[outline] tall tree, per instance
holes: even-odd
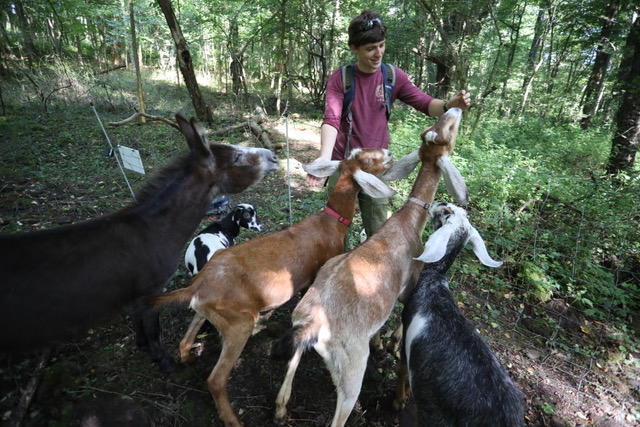
[[[21,0],[16,0],[14,4],[15,8],[15,12],[17,16],[20,23],[20,30],[21,30],[24,42],[25,54],[27,58],[29,65],[37,58],[38,54],[34,41],[34,36],[32,32],[31,25],[24,9],[23,4]]]
[[[129,7],[130,5],[130,18],[131,34],[132,44],[131,42],[132,49],[133,65],[134,63],[137,85],[137,92],[139,103],[139,109],[141,113],[145,113],[145,106],[141,72],[141,66],[138,51],[138,44],[136,32],[134,9],[134,0],[130,0]],[[145,117],[141,114],[140,119],[141,124],[146,122]]]
[[[287,70],[288,54],[285,48],[285,43],[287,31],[286,32],[287,27],[286,23],[287,19],[286,12],[287,0],[281,0],[280,7],[279,24],[280,28],[279,35],[279,47],[276,52],[276,56],[278,60],[278,78],[276,88],[276,111],[279,116],[281,113],[281,103],[282,93],[283,77],[287,75]]]
[[[528,69],[523,82],[523,95],[521,99],[520,110],[520,114],[524,113],[527,102],[531,94],[533,81],[544,61],[544,54],[545,40],[552,24],[555,7],[550,3],[554,0],[541,0],[534,30],[534,34],[528,56],[527,65]]]
[[[616,174],[623,171],[629,170],[633,167],[637,151],[640,134],[640,19],[638,15],[639,9],[634,12],[631,28],[627,37],[622,60],[619,67],[618,81],[621,100],[615,117],[616,129],[612,142],[612,147],[607,167],[607,173]]]
[[[244,49],[240,47],[240,42],[238,18],[237,14],[234,13],[229,19],[229,34],[227,42],[227,45],[230,56],[230,70],[232,82],[232,90],[233,94],[238,95],[243,87],[246,95],[246,84],[244,84],[244,67],[243,63],[244,53]]]
[[[481,31],[484,17],[488,16],[491,6],[492,0],[484,0],[465,3],[457,3],[455,8],[450,7],[446,1],[436,0],[418,0],[425,12],[427,17],[433,27],[437,32],[442,42],[437,54],[423,54],[424,58],[435,64],[437,69],[436,76],[438,91],[433,95],[442,98],[448,98],[450,88],[461,89],[466,88],[469,63],[467,59],[468,55],[467,47],[471,39],[477,36]]]
[[[604,20],[600,36],[600,42],[597,48],[596,54],[591,74],[585,90],[581,124],[582,128],[586,129],[590,126],[591,118],[597,111],[600,102],[604,87],[605,74],[610,63],[611,55],[609,47],[614,27],[614,23],[620,7],[620,0],[611,0],[605,11]]]
[[[197,116],[199,120],[211,123],[213,119],[212,111],[210,106],[206,105],[202,97],[197,81],[191,55],[186,41],[181,30],[179,23],[174,13],[170,0],[157,0],[158,3],[165,17],[176,46],[179,67],[182,73],[188,91]]]

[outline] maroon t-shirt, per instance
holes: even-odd
[[[361,72],[356,66],[355,75],[355,98],[351,107],[352,117],[352,135],[350,141],[350,149],[357,148],[389,148],[389,135],[384,98],[383,73],[381,68],[370,74]],[[349,131],[349,126],[346,120],[341,123],[341,117],[344,98],[344,89],[342,79],[342,69],[340,68],[333,72],[328,81],[323,123],[329,124],[339,130],[332,156],[332,160],[341,160],[344,156],[347,135]],[[424,93],[411,82],[405,72],[396,67],[396,81],[393,92],[392,101],[398,99],[420,111],[427,114],[430,103],[434,98]]]

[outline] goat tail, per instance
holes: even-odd
[[[152,310],[157,310],[168,305],[176,306],[187,305],[193,297],[193,289],[189,287],[174,290],[174,291],[151,297],[147,301],[148,308]]]
[[[296,325],[285,333],[281,338],[272,345],[271,352],[271,358],[275,360],[290,360],[298,349],[302,348],[303,352],[314,346],[318,341],[319,334],[315,324],[312,322],[309,323]]]

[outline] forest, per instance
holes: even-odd
[[[417,0],[402,1],[309,0],[155,0],[0,0],[0,235],[46,229],[107,214],[127,205],[148,176],[117,169],[112,143],[137,149],[149,176],[186,149],[183,136],[172,126],[176,112],[195,117],[206,127],[210,141],[271,148],[281,160],[281,171],[230,199],[255,205],[267,232],[284,228],[324,207],[326,191],[308,187],[300,166],[317,158],[326,84],[333,70],[355,61],[346,40],[349,21],[366,8],[381,14],[388,29],[384,61],[403,69],[420,90],[444,101],[461,89],[471,93],[472,105],[465,113],[453,158],[469,189],[468,216],[482,235],[493,258],[505,262],[499,269],[484,268],[466,250],[450,271],[451,287],[461,309],[486,339],[525,396],[527,426],[637,425],[640,421],[640,218],[636,204],[640,194],[640,166],[636,163],[640,125],[640,6],[635,1]],[[203,356],[177,373],[162,374],[135,345],[129,316],[125,314],[81,339],[40,352],[0,355],[0,419],[9,426],[88,425],[92,416],[107,425],[222,425],[204,383],[221,349],[214,329],[199,338],[208,344]],[[297,297],[265,317],[263,330],[251,338],[228,383],[233,408],[246,425],[269,425],[286,366],[268,359],[269,345],[289,328]],[[404,413],[391,409],[398,358],[390,349],[373,354],[358,403],[347,426],[411,426],[411,407]],[[330,422],[335,406],[335,391],[321,358],[309,351],[296,379],[287,426],[322,426]],[[435,121],[397,101],[389,123],[392,153],[396,159],[418,148],[420,132]],[[189,322],[189,309],[163,312],[163,347],[174,355]],[[396,191],[391,207],[397,212],[408,197],[415,175],[391,184]],[[400,303],[381,332],[387,341],[400,319]],[[189,279],[181,264],[168,288],[184,287]],[[361,221],[357,217],[349,235],[353,246],[360,242]],[[443,184],[435,200],[451,200]],[[256,235],[244,230],[237,241],[249,240]]]

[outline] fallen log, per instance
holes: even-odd
[[[155,116],[145,113],[137,112],[128,118],[118,122],[109,122],[108,125],[111,126],[120,126],[129,123],[139,117],[144,117],[150,120],[163,122],[179,130],[180,129],[176,122],[161,116]]]
[[[230,126],[218,130],[206,132],[208,136],[219,136],[234,130],[246,127],[249,129],[259,143],[265,148],[273,150],[274,146],[267,131],[259,125],[268,119],[267,115],[261,107],[256,106],[252,116],[245,122]],[[172,120],[164,117],[151,115],[146,113],[137,112],[128,118],[117,122],[109,122],[108,125],[113,127],[125,125],[133,121],[139,117],[144,117],[150,120],[163,122],[179,130],[178,125]]]
[[[245,122],[230,126],[223,129],[208,132],[207,135],[221,135],[233,130],[242,128],[246,126],[262,146],[273,151],[274,148],[270,138],[268,132],[259,125],[268,119],[267,115],[261,107],[257,106],[256,107],[251,117]]]

